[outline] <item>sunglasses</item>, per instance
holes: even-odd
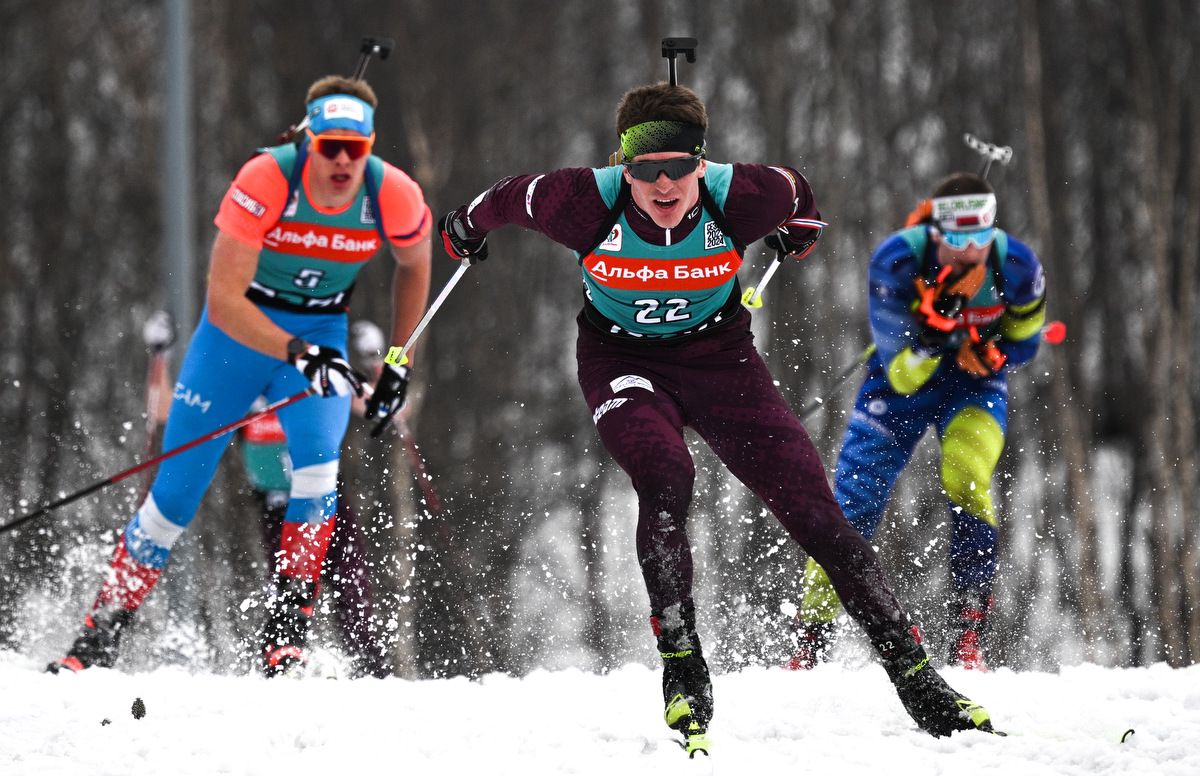
[[[373,145],[374,136],[368,137],[337,136],[331,135],[315,135],[309,132],[312,150],[331,160],[336,159],[343,150],[351,160],[356,160],[369,153]]]
[[[980,229],[965,231],[942,231],[942,239],[948,246],[956,250],[963,250],[972,245],[978,248],[988,247],[994,239],[995,233],[995,227],[989,227]]]
[[[671,180],[677,180],[695,171],[702,157],[698,154],[693,156],[670,158],[638,162],[627,162],[624,166],[633,178],[641,181],[654,183],[657,179],[659,174],[665,172]]]

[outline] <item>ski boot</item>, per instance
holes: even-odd
[[[796,618],[793,622],[798,643],[795,652],[786,665],[789,670],[812,670],[818,663],[828,661],[828,654],[833,642],[835,627],[834,622],[803,622]]]
[[[316,583],[281,575],[276,575],[275,592],[269,606],[268,617],[263,629],[260,670],[268,678],[287,675],[298,676],[304,669],[308,634],[316,597]]]
[[[668,607],[664,614],[651,616],[651,621],[664,667],[663,676],[664,720],[668,726],[685,737],[681,744],[691,758],[699,752],[708,755],[707,727],[713,714],[713,696],[710,676],[695,629],[695,614],[693,605],[689,602]]]
[[[951,633],[958,635],[951,644],[947,661],[947,665],[958,665],[967,670],[988,671],[984,651],[984,644],[987,634],[987,617],[994,601],[991,596],[984,597],[977,593],[964,593],[959,596],[958,612],[952,616]]]
[[[901,632],[883,639],[877,645],[884,667],[906,710],[921,729],[935,737],[950,736],[954,731],[976,729],[994,734],[989,714],[986,709],[950,687],[931,665],[914,626],[910,632]]]
[[[91,667],[111,668],[119,655],[119,644],[122,633],[131,625],[136,611],[112,607],[99,607],[86,616],[84,626],[65,657],[51,662],[46,668],[47,672],[56,674],[63,671],[78,672]]]

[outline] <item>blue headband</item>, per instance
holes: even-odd
[[[368,138],[373,132],[373,122],[374,110],[368,103],[354,96],[342,94],[326,95],[313,101],[307,105],[307,113],[309,120],[309,129],[316,135],[332,129],[341,129],[354,131]]]

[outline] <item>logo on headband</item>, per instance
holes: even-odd
[[[327,120],[343,119],[358,122],[364,121],[363,102],[349,98],[342,98],[334,97],[323,104],[323,117]]]
[[[944,231],[967,230],[986,228],[994,225],[997,209],[996,195],[990,194],[968,194],[934,198],[932,202],[933,218],[938,227]]]

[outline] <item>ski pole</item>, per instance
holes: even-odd
[[[841,385],[860,367],[865,364],[876,351],[876,345],[872,343],[858,355],[854,361],[836,377],[833,384],[824,395],[816,398],[802,409],[798,414],[799,419],[804,419],[814,413],[836,394]],[[1047,323],[1041,330],[1041,337],[1047,344],[1054,345],[1060,344],[1065,340],[1066,332],[1066,325],[1061,321],[1055,320]]]
[[[445,285],[403,346],[391,346],[384,360],[386,364],[398,367],[408,363],[408,353],[440,307],[471,264],[469,261],[463,260],[455,273]],[[377,429],[375,434],[381,433],[383,426],[388,423],[392,415],[388,415]]]
[[[742,297],[742,304],[749,309],[754,309],[761,308],[763,304],[761,299],[762,293],[766,286],[783,262],[785,254],[781,251],[777,251],[776,256],[757,285],[748,287]]]
[[[14,529],[27,522],[93,493],[107,486],[121,481],[169,458],[243,427],[268,414],[277,411],[318,392],[311,387],[305,390],[272,403],[263,409],[174,448],[146,461],[112,476],[96,482],[85,488],[46,504],[36,510],[6,524],[0,526],[0,534]]]
[[[819,396],[813,400],[798,413],[798,418],[803,419],[813,414],[838,392],[840,388],[858,368],[865,364],[876,351],[876,345],[872,343],[859,353],[855,360],[836,377],[833,383],[823,396]]]
[[[471,265],[469,261],[460,261],[460,267],[446,284],[402,347],[392,346],[384,360],[387,364],[397,367],[408,363],[407,354],[429,323],[451,291]]]

